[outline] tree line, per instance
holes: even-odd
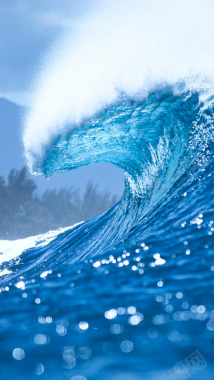
[[[83,220],[86,220],[110,208],[118,199],[107,190],[103,192],[99,191],[98,186],[89,181],[82,197],[79,189],[74,187],[57,189],[46,190],[42,195],[38,195],[36,183],[30,178],[25,167],[20,170],[12,169],[9,174],[7,180],[0,175],[0,239],[15,239],[22,238],[46,232],[52,229],[56,229],[60,227],[67,227]]]

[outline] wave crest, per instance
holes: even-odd
[[[26,118],[24,133],[24,142],[27,159],[32,171],[36,160],[44,160],[47,150],[60,134],[81,127],[84,121],[94,117],[98,113],[118,101],[122,92],[133,99],[146,98],[148,94],[163,87],[163,84],[173,85],[175,93],[180,92],[180,82],[185,83],[185,91],[195,91],[208,97],[213,94],[213,85],[214,71],[213,67],[214,55],[213,43],[214,35],[211,16],[213,12],[214,5],[212,1],[189,1],[165,0],[161,2],[154,0],[148,2],[136,0],[132,2],[117,0],[96,5],[86,19],[81,20],[78,29],[72,34],[69,30],[52,50],[46,61],[45,67],[36,82],[35,99],[33,106]]]

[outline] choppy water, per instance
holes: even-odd
[[[214,136],[212,98],[205,104],[197,93],[183,89],[176,96],[175,88],[163,87],[142,100],[134,101],[122,95],[116,102],[86,122],[82,127],[58,136],[47,150],[44,160],[34,160],[34,170],[48,175],[98,161],[110,162],[122,168],[125,176],[125,190],[121,202],[105,213],[76,226],[20,241],[0,242],[1,259],[0,328],[0,379],[30,380],[38,378],[52,380],[95,380],[186,379],[214,379],[214,356],[213,351],[214,329],[214,202],[213,170],[214,160],[213,140]]]

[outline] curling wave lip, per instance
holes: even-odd
[[[121,92],[132,99],[146,98],[151,92],[158,91],[165,85],[174,87],[175,94],[180,91],[179,83],[184,83],[187,91],[197,91],[201,98],[213,96],[214,90],[214,45],[214,31],[212,23],[212,15],[214,11],[214,4],[212,0],[198,1],[175,0],[151,1],[135,0],[131,3],[127,1],[113,1],[109,0],[95,5],[85,19],[80,20],[78,28],[74,31],[67,31],[51,49],[51,51],[44,60],[44,65],[40,75],[35,80],[34,98],[33,105],[26,117],[23,134],[26,156],[30,168],[34,167],[35,161],[44,159],[46,151],[55,140],[63,133],[69,133],[72,129],[81,128],[84,121],[94,117],[108,107],[117,102],[120,97]]]

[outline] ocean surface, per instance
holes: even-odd
[[[121,201],[108,211],[78,225],[21,240],[0,242],[0,380],[33,380],[39,378],[46,380],[135,380],[214,379],[214,181],[213,177],[214,157],[214,54],[213,1],[180,1],[141,1],[128,2],[119,0],[85,19],[70,43],[68,32],[63,45],[59,43],[51,52],[43,73],[37,81],[38,86],[33,107],[26,118],[23,135],[26,159],[32,173],[48,177],[97,162],[110,162],[123,170],[125,189]]]

